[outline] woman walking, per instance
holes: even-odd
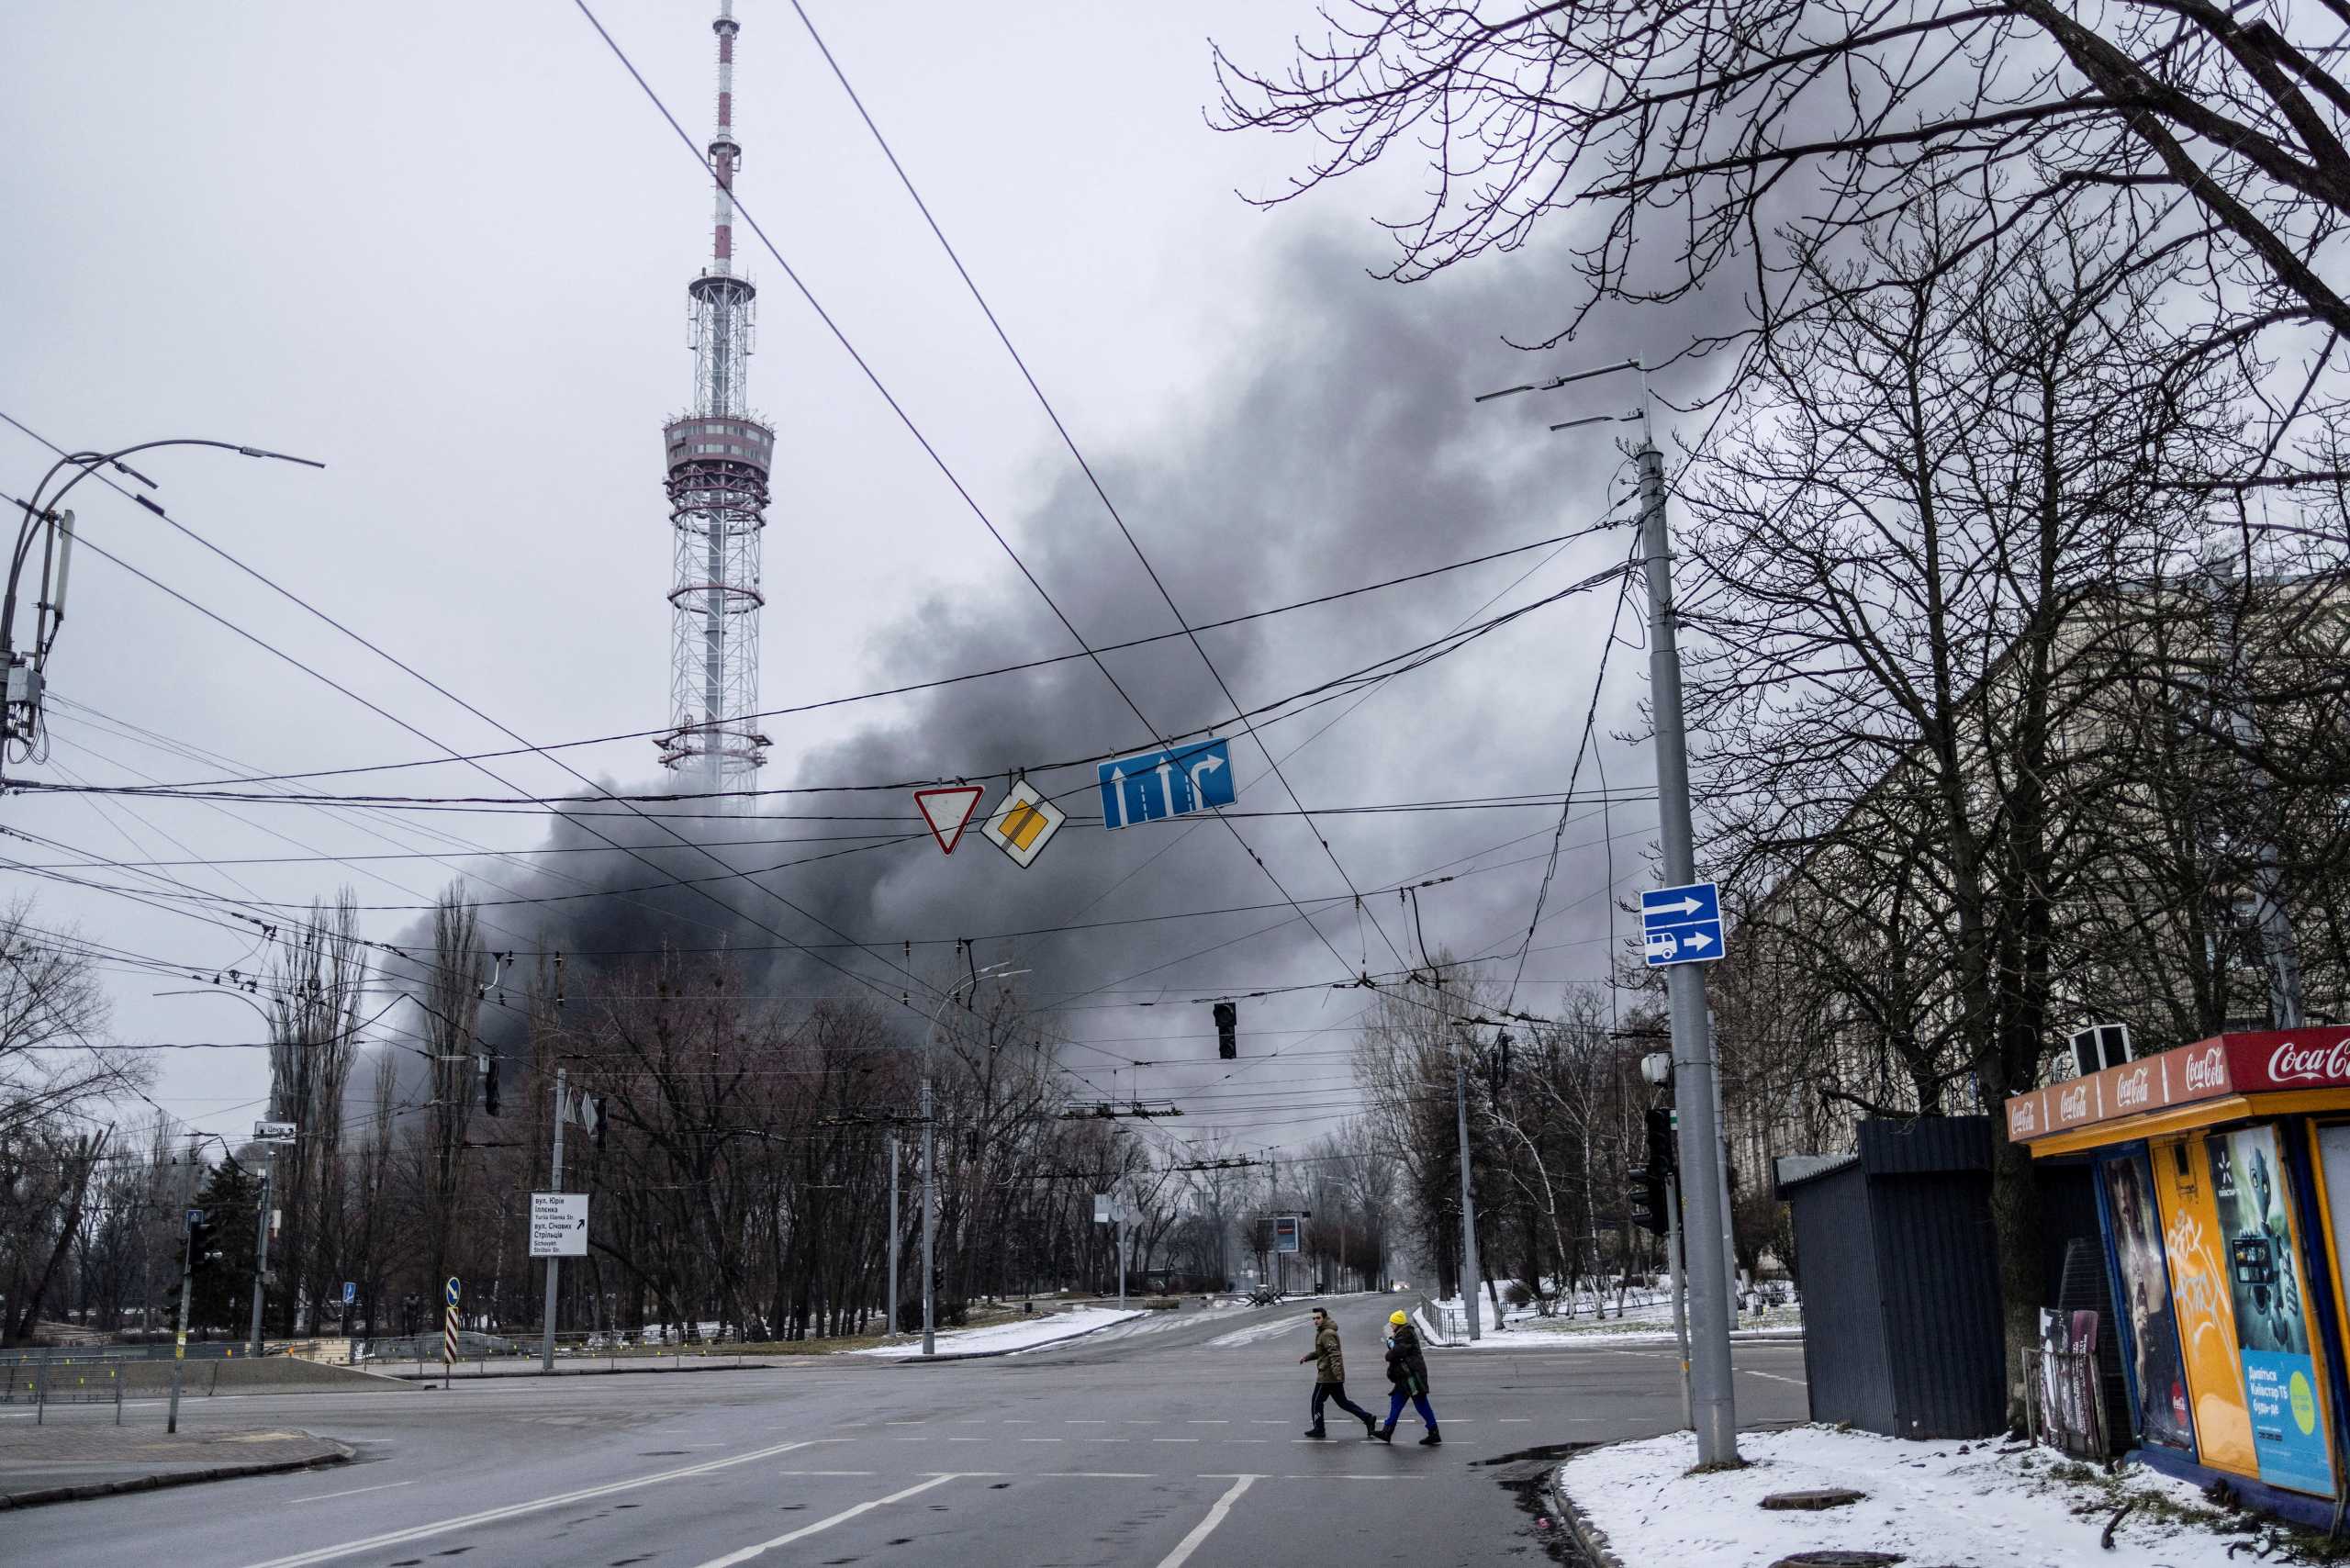
[[[1406,1314],[1399,1309],[1390,1315],[1390,1333],[1386,1340],[1386,1367],[1391,1388],[1391,1406],[1383,1428],[1375,1435],[1390,1444],[1397,1422],[1408,1399],[1427,1429],[1420,1446],[1438,1446],[1441,1440],[1438,1419],[1428,1401],[1427,1363],[1419,1338]]]

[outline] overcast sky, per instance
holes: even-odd
[[[69,449],[185,435],[245,441],[323,460],[322,473],[205,452],[157,453],[146,465],[174,518],[534,744],[651,730],[666,718],[669,557],[658,428],[689,396],[683,290],[709,251],[707,180],[568,0],[385,6],[72,3],[0,10],[6,95],[0,410]],[[1553,245],[1406,289],[1365,275],[1386,253],[1367,181],[1265,214],[1234,194],[1275,189],[1303,147],[1210,130],[1209,37],[1267,62],[1313,17],[1303,0],[1160,6],[810,3],[809,9],[1190,621],[1211,621],[1541,539],[1596,521],[1628,493],[1618,429],[1545,435],[1545,421],[1628,404],[1628,387],[1472,408],[1473,391],[1671,344],[1591,334],[1541,357],[1503,344],[1556,330],[1573,289]],[[1243,1002],[1244,1069],[1116,1065],[1209,1058],[1207,995],[1391,970],[1418,945],[1393,890],[1304,926],[1284,902],[1456,872],[1423,902],[1430,947],[1507,952],[1532,908],[1553,815],[1514,810],[1318,818],[1262,818],[1205,828],[1069,826],[1026,874],[986,846],[898,845],[776,873],[712,891],[488,906],[491,946],[590,951],[652,941],[833,942],[811,913],[877,948],[1117,917],[1270,903],[1258,912],[979,945],[979,962],[1016,959],[1031,1001],[1061,999],[1066,1063],[1103,1092],[1195,1094],[1181,1135],[1292,1145],[1324,1126],[1363,991]],[[783,0],[740,0],[736,112],[744,206],[1090,642],[1167,632],[1174,624]],[[766,548],[762,704],[771,709],[1072,650],[1072,639],[749,233],[739,248],[762,291],[751,400],[780,432]],[[51,669],[55,748],[28,776],[68,782],[218,778],[135,729],[274,774],[510,746],[503,734],[93,482],[74,497],[84,535],[285,656],[85,554]],[[17,862],[437,855],[67,874],[152,894],[165,877],[222,902],[145,902],[8,871],[42,923],[205,974],[257,962],[251,921],[352,885],[372,936],[397,942],[453,873],[486,900],[537,898],[710,872],[707,858],[517,855],[591,841],[537,814],[408,814],[13,795],[0,808]],[[1617,598],[1613,587],[1531,614],[1427,668],[1263,730],[1309,808],[1561,790]],[[1089,663],[770,721],[769,787],[947,778],[1112,752],[1147,730]],[[1243,704],[1265,703],[1567,586],[1629,549],[1623,532],[1203,637]],[[1610,903],[1600,819],[1577,812],[1518,1003],[1539,1013],[1607,969]],[[713,112],[712,5],[597,0],[597,14],[699,141]],[[257,1039],[248,1009],[126,967],[106,973],[121,1040]],[[267,1087],[260,1052],[166,1052],[155,1098],[198,1127],[241,1135]],[[1109,658],[1158,732],[1193,730],[1230,711],[1197,655],[1179,641]],[[1636,731],[1646,677],[1635,593],[1600,702],[1603,731]],[[504,794],[479,771],[448,766],[324,781],[338,792]],[[563,754],[613,786],[658,786],[653,746],[636,739]],[[1645,878],[1652,805],[1613,810],[1615,895]],[[1290,808],[1259,748],[1230,728],[1245,811]],[[50,461],[32,439],[0,426],[0,490],[21,497]],[[911,812],[893,795],[779,797],[770,812]],[[576,789],[560,767],[531,756],[488,765],[523,793]],[[1609,782],[1646,789],[1647,751],[1608,744]],[[762,839],[848,832],[795,818],[734,830]],[[832,846],[734,848],[738,868]],[[917,947],[915,971],[943,981],[952,948]],[[846,967],[895,990],[881,958],[844,951]],[[823,970],[763,970],[797,996]]]

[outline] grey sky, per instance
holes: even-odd
[[[571,4],[186,6],[75,2],[7,7],[1,186],[15,242],[0,253],[0,408],[67,447],[222,435],[324,459],[324,474],[204,454],[160,454],[150,466],[173,515],[537,743],[654,727],[666,717],[668,553],[657,427],[689,393],[682,287],[707,254],[708,191],[673,137]],[[1368,183],[1261,215],[1231,193],[1271,188],[1302,150],[1207,130],[1207,37],[1276,58],[1304,6],[845,5],[809,7],[1191,619],[1204,621],[1453,560],[1594,521],[1624,486],[1610,431],[1545,437],[1542,420],[1625,402],[1622,392],[1472,409],[1471,391],[1525,378],[1531,363],[1498,342],[1554,329],[1572,282],[1539,251],[1406,290],[1363,276],[1383,254]],[[739,0],[741,197],[1091,640],[1148,634],[1171,624],[782,0]],[[1065,633],[746,232],[741,249],[763,295],[751,398],[781,432],[767,537],[762,700],[768,708],[1069,649]],[[1289,767],[1309,806],[1534,791],[1562,787],[1613,590],[1536,616],[1384,690]],[[272,771],[406,760],[433,748],[92,556],[79,564],[53,689],[73,702]],[[1139,728],[1090,666],[776,721],[768,785],[931,776],[1107,750]],[[877,944],[1065,922],[1168,840],[1073,823],[1024,877],[989,847],[889,849],[780,874],[778,888]],[[490,849],[533,848],[548,824],[527,816],[353,820],[310,810],[15,798],[0,823],[124,858],[281,855],[382,853],[442,832]],[[76,496],[87,537],[435,737],[469,751],[503,738],[109,494]],[[1442,633],[1539,556],[1217,634],[1207,644],[1245,702],[1262,702]],[[1337,856],[1365,890],[1548,827],[1539,812],[1325,819]],[[180,915],[14,874],[49,924],[206,970],[252,960],[252,942]],[[711,5],[602,0],[597,12],[699,140],[711,118]],[[1272,922],[1269,913],[1027,944],[1036,999],[1099,985]],[[1279,901],[1227,832],[1193,833],[1092,911],[1095,916]],[[302,901],[352,881],[363,905],[423,902],[452,871],[424,860],[370,864],[400,886],[330,863],[166,872],[228,898]],[[1149,977],[1169,997],[1339,978],[1330,950],[1296,924]],[[254,1039],[248,1010],[129,972],[109,975],[123,1039]],[[1597,850],[1566,858],[1528,980],[1594,978],[1606,968]],[[1524,924],[1539,862],[1468,879],[1426,896],[1429,944],[1469,952]],[[266,1085],[259,1052],[168,1057],[157,1098],[200,1126],[241,1132]],[[1205,1017],[1205,1007],[1071,1011],[1064,1026],[1120,1056],[1212,1058]],[[1158,727],[1191,729],[1223,707],[1197,657],[1179,643],[1112,658]],[[47,778],[210,776],[63,708]],[[1314,837],[1293,819],[1240,826],[1292,892],[1342,890]],[[1247,1005],[1251,1056],[1352,1016],[1360,993]],[[624,930],[627,906],[487,912],[529,946]],[[479,773],[450,766],[332,785],[416,793],[499,793]],[[1552,592],[1627,547],[1621,533],[1571,550],[1501,603]],[[636,787],[658,778],[640,740],[569,755],[587,772]],[[528,865],[466,862],[477,894],[572,890]],[[1627,645],[1610,673],[1606,722],[1633,727],[1645,661]],[[0,489],[22,495],[48,456],[0,428]],[[1638,884],[1648,806],[1616,813],[1618,890]],[[605,887],[646,880],[643,867],[588,855],[547,862]],[[1395,967],[1349,913],[1323,923],[1342,955]],[[1217,1069],[1130,1071],[1119,1085],[1162,1092],[1216,1078]],[[531,757],[493,766],[525,790],[569,789],[560,770]],[[737,883],[726,895],[798,939],[822,935]],[[1543,363],[1591,364],[1639,346],[1592,335]],[[1304,1091],[1339,1061],[1239,1078]],[[1235,1117],[1240,1142],[1274,1142],[1313,1129]],[[1647,760],[1610,749],[1612,783],[1645,788]],[[1285,750],[1345,705],[1268,731]],[[396,940],[414,916],[381,910],[367,933]],[[1067,1058],[1107,1087],[1101,1050]],[[1267,778],[1242,806],[1287,806]],[[1372,911],[1405,941],[1393,893]],[[1475,864],[1534,855],[1546,834]],[[767,865],[791,846],[732,852]],[[10,857],[70,858],[17,841]]]

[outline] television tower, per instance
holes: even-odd
[[[734,40],[739,31],[731,0],[723,0],[713,25],[719,44],[716,132],[708,151],[716,191],[711,263],[688,285],[690,341],[697,377],[691,409],[664,426],[674,548],[670,728],[659,740],[664,766],[690,775],[688,790],[714,791],[752,788],[769,742],[757,729],[761,544],[774,442],[772,428],[748,412],[744,376],[752,344],[755,286],[733,270],[733,175],[742,153],[733,130]]]

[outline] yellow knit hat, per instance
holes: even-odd
[[[1389,1320],[1391,1324],[1400,1326],[1404,1325],[1408,1321],[1407,1315],[1403,1311],[1399,1310],[1391,1314]]]

